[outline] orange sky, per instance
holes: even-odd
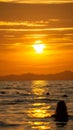
[[[32,73],[39,73],[39,74],[43,73],[47,74],[48,73],[54,73],[66,70],[69,70],[73,71],[73,18],[72,14],[73,10],[73,5],[72,1],[68,1],[64,3],[59,3],[59,0],[55,3],[39,4],[31,4],[19,3],[19,1],[17,1],[18,3],[9,2],[7,3],[3,2],[2,4],[1,0],[0,1],[0,75],[15,74],[19,74],[31,72]],[[43,52],[39,54],[34,50],[33,45],[37,40],[40,40],[45,46]],[[30,1],[27,2],[30,3]],[[52,2],[51,0],[49,1]],[[37,0],[36,3],[38,2]]]

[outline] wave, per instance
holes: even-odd
[[[11,124],[0,121],[0,127],[10,127],[19,126],[21,124]]]

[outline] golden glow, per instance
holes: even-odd
[[[33,93],[37,95],[39,95],[43,94],[45,90],[40,88],[35,87],[37,88],[33,89]]]
[[[40,81],[37,80],[32,82],[32,86],[37,86],[32,88],[32,93],[36,95],[41,95],[45,93],[45,91],[46,81],[44,80],[38,80]]]
[[[37,100],[38,98],[39,102],[33,103],[33,105],[32,109],[29,110],[28,115],[33,118],[33,117],[36,118],[43,118],[50,117],[51,116],[51,112],[48,110],[52,107],[51,106],[46,104],[43,99],[43,102],[41,102],[41,94],[42,96],[44,92],[45,94],[45,89],[46,83],[43,79],[43,81],[39,80],[40,81],[33,81],[31,86],[31,90],[33,94],[38,95]],[[39,96],[40,94],[40,98]],[[33,87],[32,88],[32,86],[33,86]]]
[[[35,109],[33,112],[32,116],[35,117],[39,118],[43,118],[46,117],[46,110],[40,109]]]
[[[49,112],[49,110],[51,106],[49,105],[47,106],[44,102],[43,106],[42,103],[39,103],[39,106],[37,108],[37,103],[35,103],[34,105],[33,103],[33,107],[35,104],[35,107],[34,108],[29,110],[28,115],[33,118],[43,118],[50,117],[51,116],[51,112]]]
[[[42,41],[38,41],[40,40],[36,41],[34,45],[33,46],[33,47],[37,53],[42,53],[44,48],[46,47],[44,46],[46,45],[42,44]]]
[[[1,3],[1,6],[0,11],[2,14],[0,20],[0,76],[7,75],[19,75],[27,73],[29,75],[29,73],[36,74],[36,80],[37,78],[42,79],[42,74],[46,75],[47,74],[54,74],[62,71],[69,70],[73,71],[73,28],[72,24],[73,20],[72,15],[68,15],[66,14],[71,14],[70,4],[64,5],[66,4],[57,5],[55,4],[60,3],[73,2],[73,0],[22,0],[0,0],[0,1],[4,2],[9,2],[9,4],[3,3]],[[44,95],[44,88],[42,91],[41,88],[36,89],[32,91],[34,94],[39,95]],[[24,2],[25,3],[31,3],[31,4],[26,4],[26,8],[24,4],[16,4],[12,3],[10,4],[10,2],[15,2],[20,3]],[[54,7],[49,4],[40,4],[41,3],[55,3]],[[24,76],[25,80],[27,80],[30,76]],[[10,10],[6,7],[10,6],[11,12],[7,12]],[[54,8],[55,12],[55,18],[53,12],[52,14]],[[35,77],[32,75],[31,79],[34,79]],[[38,4],[33,5],[32,3],[40,3]],[[60,6],[60,8],[56,8],[56,6]],[[64,12],[63,17],[62,16],[62,11]],[[49,76],[45,76],[46,80]],[[24,9],[24,16],[23,13],[23,7]],[[49,18],[48,16],[49,13]]]
[[[44,122],[44,124],[41,120],[41,122],[39,121],[35,121],[37,122],[29,122],[29,125],[30,123],[33,129],[44,130],[51,130],[51,127],[50,122]]]

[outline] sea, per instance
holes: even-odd
[[[70,81],[55,81],[37,80],[33,80],[31,81],[0,81],[0,130],[73,130],[73,81],[69,80]],[[68,122],[65,123],[57,122],[53,119],[52,114],[56,113],[55,112],[56,106],[59,100],[64,100],[66,103],[68,111],[68,113],[71,117],[69,118]]]

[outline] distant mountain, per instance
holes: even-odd
[[[63,72],[62,72],[54,74],[39,74],[41,75],[37,74],[27,73],[19,75],[10,75],[4,76],[0,76],[0,81],[5,81],[6,80],[7,81],[12,80],[10,81],[15,80],[73,80],[73,72],[71,71],[65,71]]]

